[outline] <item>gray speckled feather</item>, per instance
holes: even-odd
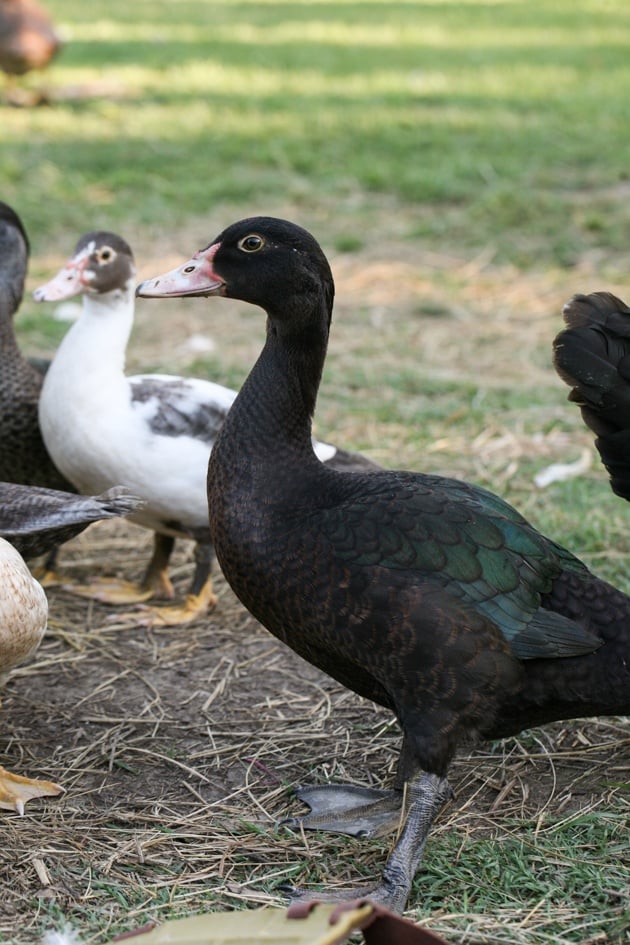
[[[138,375],[130,379],[133,406],[141,411],[151,431],[159,435],[175,437],[189,436],[207,443],[211,447],[237,393],[216,385],[216,402],[211,402],[208,397],[208,382],[197,383],[195,378],[190,379],[157,375]],[[198,387],[203,387],[201,397],[198,392]]]
[[[56,490],[0,482],[0,536],[10,542],[25,557],[33,557],[48,552],[55,546],[77,535],[91,523],[102,519],[125,516],[137,511],[143,502],[122,487],[115,487],[99,496],[83,496]]]

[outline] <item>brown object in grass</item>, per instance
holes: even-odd
[[[45,68],[61,47],[61,40],[54,28],[52,20],[44,8],[33,0],[0,0],[0,68],[9,75],[22,75],[32,70]]]

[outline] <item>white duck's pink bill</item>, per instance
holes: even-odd
[[[224,284],[221,278],[213,271],[212,262],[219,245],[218,243],[196,253],[192,258],[178,267],[163,274],[140,283],[136,289],[136,296],[147,298],[162,298],[186,296],[200,296],[221,295],[224,289]]]
[[[83,291],[85,287],[83,276],[87,257],[77,257],[70,260],[64,267],[52,280],[36,289],[33,293],[34,300],[39,302],[64,300],[75,296]]]

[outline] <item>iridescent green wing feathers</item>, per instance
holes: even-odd
[[[362,476],[360,495],[353,499],[352,490],[344,502],[323,512],[324,532],[335,548],[336,557],[357,568],[374,567],[406,572],[410,586],[442,585],[448,593],[488,618],[500,630],[519,659],[567,657],[595,651],[602,641],[569,618],[542,607],[542,597],[550,592],[553,582],[566,570],[589,577],[588,568],[567,551],[538,532],[507,503],[483,489],[457,480],[403,473],[388,473],[387,477],[373,476],[368,484]]]

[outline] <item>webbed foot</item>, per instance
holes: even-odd
[[[363,886],[324,892],[318,891],[306,892],[290,887],[283,887],[283,891],[292,899],[334,901],[358,898],[366,898],[400,914],[405,909],[413,881],[420,865],[431,826],[443,806],[453,795],[447,780],[436,775],[421,773],[410,782],[408,787],[409,807],[402,832],[388,860],[380,880],[375,886]]]
[[[62,584],[63,589],[75,595],[108,604],[125,605],[144,602],[154,597],[173,599],[175,595],[174,589],[168,574],[168,565],[175,541],[171,536],[155,532],[153,553],[142,581],[138,583],[109,577],[95,578],[89,583],[80,585]]]
[[[401,824],[403,800],[402,792],[386,791],[358,786],[329,784],[318,786],[303,786],[296,789],[295,796],[311,808],[310,813],[303,816],[286,818],[279,823],[293,830],[306,829],[345,834],[358,837],[371,838],[381,836],[396,829]]]
[[[78,585],[70,584],[63,584],[62,589],[77,596],[109,604],[124,604],[139,603],[149,600],[156,594],[156,590],[153,586],[149,587],[133,582],[111,578],[94,578],[90,583]]]
[[[179,605],[160,607],[143,607],[136,613],[135,618],[139,624],[154,626],[179,626],[186,625],[204,616],[216,606],[217,599],[212,590],[212,584],[209,580],[199,594],[188,594],[183,604]],[[132,617],[131,613],[123,616]]]
[[[43,796],[54,796],[64,792],[64,788],[52,782],[24,777],[13,773],[0,766],[0,808],[15,811],[20,815],[24,815],[24,806],[31,799]]]

